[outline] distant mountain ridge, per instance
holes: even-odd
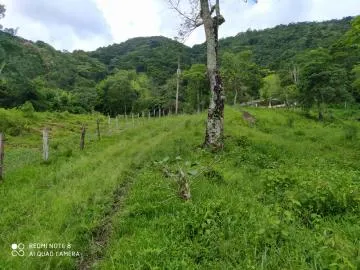
[[[115,68],[120,69],[134,69],[138,72],[147,72],[150,77],[152,77],[161,84],[165,82],[168,77],[172,75],[177,68],[178,57],[180,57],[182,65],[188,66],[192,63],[191,48],[184,45],[174,40],[161,36],[155,36],[151,37],[141,37],[133,38],[119,44],[115,44],[100,48],[92,52],[88,52],[89,56],[97,59],[101,62],[108,66],[110,72]],[[162,74],[159,74],[158,70],[162,70]]]
[[[321,22],[307,22],[293,23],[286,25],[279,25],[275,27],[262,30],[250,30],[239,33],[233,37],[228,37],[220,40],[220,49],[221,53],[228,51],[235,53],[245,50],[249,50],[253,51],[256,63],[262,66],[266,66],[272,69],[277,69],[281,67],[281,62],[286,61],[294,57],[296,53],[303,51],[307,49],[312,49],[320,47],[328,48],[346,32],[350,29],[351,20],[355,17],[346,17],[340,20],[332,20]],[[205,44],[193,46],[192,50],[194,54],[200,55],[202,51],[205,51]],[[205,55],[199,60],[205,61]]]
[[[0,75],[0,107],[15,107],[30,99],[37,109],[44,110],[48,107],[73,110],[75,103],[75,112],[87,111],[92,109],[87,105],[95,102],[97,94],[95,88],[98,82],[120,69],[135,70],[139,73],[146,73],[150,78],[155,86],[161,86],[176,73],[178,60],[180,60],[182,70],[188,69],[192,64],[199,63],[206,64],[206,48],[205,44],[196,45],[191,48],[172,39],[160,36],[133,38],[121,43],[99,48],[95,51],[85,52],[81,50],[76,50],[72,53],[56,50],[50,45],[41,41],[34,42],[0,31],[0,67],[4,66]],[[347,17],[340,20],[333,20],[322,22],[308,22],[283,25],[263,30],[250,30],[232,37],[220,39],[220,53],[229,52],[236,53],[245,50],[252,50],[255,62],[260,66],[276,71],[291,61],[296,54],[305,50],[321,47],[328,48],[349,30],[352,17]],[[45,100],[55,100],[50,104],[37,104],[37,100]]]

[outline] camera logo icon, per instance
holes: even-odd
[[[17,244],[15,243],[11,245],[12,252],[11,250],[12,257],[13,256],[19,256],[21,257],[25,255],[25,250],[24,252],[25,245],[23,243],[19,243]]]

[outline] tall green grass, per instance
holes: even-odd
[[[205,114],[138,121],[134,128],[130,122],[121,121],[119,130],[107,127],[106,118],[102,121],[104,137],[97,142],[95,131],[95,116],[79,116],[56,114],[33,114],[31,120],[18,112],[5,111],[10,115],[17,114],[22,121],[31,123],[31,129],[19,135],[9,137],[5,181],[0,187],[0,202],[1,208],[0,269],[74,269],[88,266],[95,269],[360,269],[360,206],[359,137],[351,130],[360,128],[356,121],[341,117],[342,111],[331,121],[320,122],[296,112],[284,110],[246,109],[258,119],[254,128],[242,120],[241,108],[225,108],[225,149],[213,154],[202,148]],[[81,258],[47,257],[12,257],[10,244],[18,243],[49,242],[71,243],[73,249],[81,252]],[[44,125],[52,125],[51,160],[48,165],[41,162],[41,138],[39,132]],[[178,195],[178,177],[180,169],[190,182],[191,200],[183,201]],[[88,123],[90,137],[83,152],[78,151],[80,125],[84,122]]]
[[[140,172],[127,198],[125,207],[113,219],[113,231],[103,259],[94,264],[94,269],[358,269],[360,265],[360,226],[358,222],[360,211],[359,162],[359,140],[349,140],[346,136],[346,128],[340,123],[321,123],[306,118],[300,114],[283,110],[249,109],[257,119],[257,125],[251,129],[242,119],[239,110],[227,108],[226,113],[226,146],[222,153],[212,154],[199,147],[202,141],[204,115],[191,117],[184,124],[184,129],[170,137],[154,151],[150,164]],[[180,168],[189,175],[192,200],[185,202],[177,196],[176,173]],[[169,177],[169,171],[176,175]]]

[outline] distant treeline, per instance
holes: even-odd
[[[60,52],[44,42],[32,42],[5,32],[0,32],[0,107],[10,108],[20,106],[28,100],[37,111],[68,111],[74,113],[82,113],[96,110],[113,115],[134,112],[134,113],[158,109],[175,110],[176,71],[179,59],[182,71],[179,101],[180,111],[191,112],[206,109],[208,101],[208,85],[205,65],[206,59],[204,43],[190,48],[176,41],[163,37],[142,37],[131,39],[123,43],[100,48],[92,52],[76,51],[72,53],[64,51]],[[341,20],[334,20],[318,23],[300,23],[280,26],[260,31],[253,30],[220,40],[221,54],[221,67],[228,103],[244,102],[261,97],[270,101],[275,99],[288,105],[296,103],[308,108],[315,106],[319,109],[328,104],[360,102],[360,19],[348,17]]]

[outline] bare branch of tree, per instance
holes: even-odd
[[[180,9],[179,4],[180,6],[180,0],[168,0],[169,3],[171,8],[177,12],[187,21],[189,21],[195,24],[197,21],[195,20],[198,18],[193,16],[195,15],[191,12],[192,13],[188,13]],[[194,9],[192,5],[192,10]],[[193,2],[192,0],[191,2]]]
[[[200,15],[199,0],[188,0],[189,10],[187,11],[183,10],[180,6],[180,4],[181,0],[168,0],[171,9],[175,10],[181,17],[183,21],[180,26],[180,29],[178,30],[179,38],[183,41],[185,41],[195,29],[204,24],[203,23],[203,22]]]

